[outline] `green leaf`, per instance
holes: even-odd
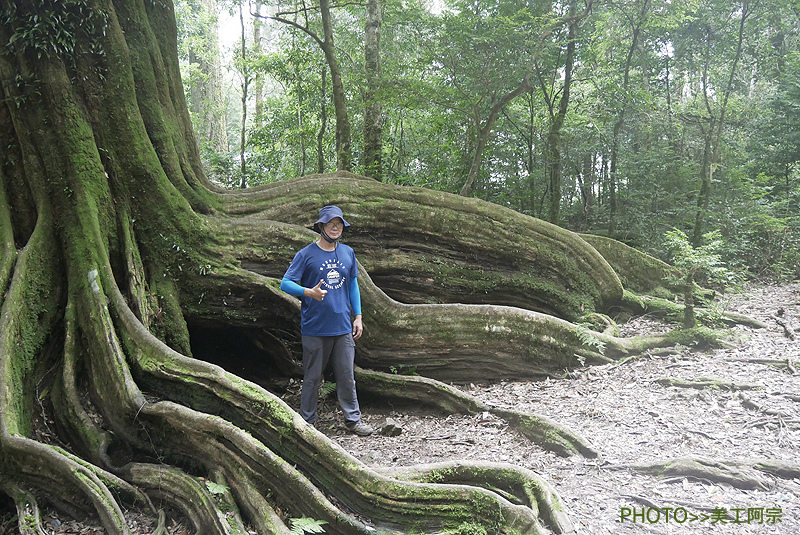
[[[214,495],[222,495],[226,493],[228,489],[228,486],[221,485],[209,480],[206,481],[206,486],[209,492]]]
[[[305,533],[326,533],[322,526],[327,523],[326,521],[316,520],[311,518],[303,517],[301,518],[292,518],[291,521],[292,527],[290,531],[293,535],[302,535]]]

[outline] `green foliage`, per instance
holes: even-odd
[[[413,376],[418,375],[416,366],[408,366],[404,365],[394,366],[393,365],[389,368],[391,373],[398,375],[406,375]]]
[[[734,72],[704,224],[719,229],[724,240],[717,252],[723,264],[754,275],[787,278],[800,276],[800,127],[800,54],[793,45],[800,37],[791,5],[773,0],[751,4],[738,68],[733,70],[740,14],[723,1],[654,2],[645,10],[641,4],[598,3],[581,25],[576,46],[576,74],[560,139],[563,179],[560,193],[562,224],[573,230],[605,234],[666,260],[671,254],[662,238],[671,229],[691,229],[697,209],[704,141],[720,116],[722,92]],[[549,191],[544,148],[552,100],[542,98],[558,88],[565,43],[563,25],[553,24],[564,4],[507,0],[487,4],[454,0],[433,11],[420,2],[384,2],[381,47],[383,82],[376,95],[383,105],[383,167],[386,182],[458,193],[466,178],[480,127],[491,107],[506,91],[520,83],[531,61],[538,64],[535,88],[506,104],[487,143],[473,194],[526,214],[542,217]],[[247,128],[247,183],[254,185],[316,172],[320,156],[325,171],[333,171],[335,127],[329,73],[323,78],[325,60],[315,41],[288,25],[265,26],[273,37],[263,54],[250,53],[248,69],[262,80],[267,93],[257,118],[249,112]],[[354,170],[359,173],[364,81],[364,6],[341,5],[332,10],[339,60],[352,123]],[[195,0],[177,1],[181,39],[196,44],[208,37],[206,14],[180,6],[200,4]],[[212,175],[220,184],[234,186],[241,182],[238,154],[203,150]],[[319,34],[318,13],[311,13],[307,24]],[[715,88],[714,98],[704,99],[704,87]],[[235,117],[229,123],[232,138],[239,126]],[[229,101],[238,103],[240,95],[230,94]],[[202,76],[189,68],[187,77]]]
[[[699,279],[726,287],[736,282],[738,278],[736,274],[727,268],[724,264],[719,253],[724,244],[720,231],[716,230],[702,235],[706,243],[697,247],[693,246],[684,232],[676,229],[666,233],[665,245],[672,253],[674,265],[682,275],[682,280],[673,281],[682,285],[684,289],[684,328],[695,328],[695,319],[694,305],[696,298],[706,300],[704,293],[695,291],[695,282]]]
[[[321,395],[324,397],[332,395],[336,392],[336,382],[324,381],[321,385]]]
[[[104,35],[108,21],[106,13],[92,8],[88,0],[28,0],[24,2],[11,3],[10,7],[3,10],[1,15],[4,26],[13,28],[13,33],[5,47],[5,53],[15,53],[34,54],[37,58],[58,56],[69,57],[76,53],[81,41],[85,41],[89,52],[96,54],[104,54],[99,38]]]
[[[293,535],[302,535],[306,533],[325,533],[323,526],[328,522],[305,517],[301,518],[292,518],[291,521],[292,526],[290,532]]]
[[[205,482],[207,490],[213,495],[224,495],[228,490],[228,486],[218,484],[210,480],[206,480]]]
[[[605,342],[604,342],[594,335],[588,327],[584,329],[580,329],[576,330],[576,334],[582,344],[588,347],[593,348],[597,351],[602,355],[604,354],[606,346]]]
[[[464,522],[457,527],[453,533],[456,535],[488,535],[487,530],[483,526],[473,523]]]
[[[734,273],[727,268],[722,261],[720,251],[724,244],[720,230],[714,230],[703,235],[706,243],[698,247],[694,247],[685,233],[677,228],[666,233],[665,246],[672,252],[673,264],[685,277],[691,276],[694,281],[700,276],[712,283],[727,285],[734,282],[736,278]]]

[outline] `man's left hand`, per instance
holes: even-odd
[[[355,317],[353,324],[353,339],[358,340],[363,333],[363,326],[361,314]]]

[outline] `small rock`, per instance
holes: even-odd
[[[396,421],[390,418],[387,418],[382,425],[379,431],[381,435],[388,436],[398,436],[402,434],[403,430],[402,426]]]

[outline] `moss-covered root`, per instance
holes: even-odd
[[[565,457],[579,455],[589,458],[598,458],[598,452],[589,441],[576,432],[545,416],[507,409],[491,408],[490,412],[505,419],[518,428],[523,435],[543,448]]]
[[[0,480],[0,489],[15,501],[17,513],[19,535],[48,535],[42,526],[41,517],[38,502],[34,495],[17,484],[4,478]]]
[[[596,457],[597,453],[588,441],[575,432],[544,416],[490,406],[470,395],[442,382],[424,377],[392,374],[356,368],[356,379],[361,396],[397,400],[403,403],[433,407],[448,413],[477,414],[481,412],[489,412],[506,420],[531,441],[552,452],[566,457],[578,454],[587,457]]]
[[[681,303],[662,298],[636,294],[626,289],[620,304],[624,309],[635,315],[648,314],[677,323],[682,322],[685,308]],[[714,312],[706,308],[696,308],[695,312],[700,324],[711,325],[722,323],[729,325],[743,325],[761,329],[769,327],[764,323],[752,317],[730,311]]]
[[[443,302],[498,303],[537,310],[570,319],[578,318],[584,310],[602,310],[620,300],[622,286],[616,274],[596,250],[575,234],[548,223],[484,201],[425,189],[390,185],[343,172],[333,174],[309,176],[249,190],[226,193],[222,209],[232,215],[253,214],[254,218],[269,219],[308,227],[313,221],[314,210],[309,204],[335,204],[341,207],[353,225],[346,241],[355,247],[362,261],[392,295],[406,302],[428,302],[432,295]]]
[[[623,465],[615,465],[613,469],[632,469],[640,473],[665,477],[691,477],[721,483],[725,483],[737,488],[747,490],[768,490],[772,485],[772,481],[753,468],[736,468],[732,465],[701,458],[686,457],[666,461],[643,464]]]
[[[785,479],[800,479],[800,463],[787,461],[775,460],[763,460],[752,463],[752,467],[763,472]]]
[[[132,463],[127,465],[120,471],[120,475],[145,491],[151,498],[155,498],[159,502],[168,503],[180,510],[193,525],[196,533],[230,533],[230,525],[223,515],[219,515],[219,505],[206,486],[198,479],[167,465],[158,465],[139,463]]]
[[[535,511],[547,527],[556,533],[572,533],[574,528],[555,490],[536,473],[526,469],[504,464],[484,462],[460,461],[407,467],[382,469],[382,473],[400,480],[427,483],[465,485],[477,486],[506,497],[509,501],[518,505],[528,507]]]
[[[97,513],[108,535],[130,535],[121,507],[105,482],[115,482],[116,478],[89,465],[83,464],[74,458],[57,449],[26,438],[6,435],[0,438],[0,449],[3,454],[3,471],[9,474],[13,474],[18,481],[48,491],[54,488],[63,489],[57,494],[74,509],[87,510],[87,503]]]
[[[7,201],[4,184],[3,172],[0,168],[0,295],[4,294],[11,276],[12,271],[16,256],[16,251],[11,220],[10,206]]]
[[[332,505],[322,492],[335,496],[338,502],[387,529],[437,533],[466,522],[473,522],[492,533],[544,533],[536,513],[530,508],[513,504],[502,496],[482,489],[464,486],[407,484],[381,476],[353,458],[320,433],[307,426],[302,419],[280,400],[259,387],[224,372],[221,368],[177,354],[146,331],[125,304],[118,292],[114,292],[111,299],[139,367],[139,378],[149,384],[152,389],[181,403],[160,402],[142,407],[138,417],[151,428],[154,442],[167,450],[170,456],[177,455],[216,466],[224,471],[239,505],[247,508],[248,519],[258,515],[257,496],[268,496],[293,516],[307,516],[328,522],[332,533],[363,534],[370,531],[363,523]],[[225,416],[225,420],[184,406],[195,405]]]
[[[81,395],[78,390],[77,372],[80,368],[79,359],[80,350],[78,341],[79,336],[75,319],[75,308],[72,303],[68,303],[65,310],[65,321],[64,356],[61,376],[54,382],[52,400],[56,418],[72,444],[73,451],[82,451],[90,461],[109,470],[113,470],[113,463],[106,452],[111,441],[111,435],[100,427],[87,413],[81,401]]]
[[[229,490],[213,486],[219,502],[197,481],[172,470],[147,483],[152,488],[162,477],[179,478],[174,481],[182,489],[185,496],[183,508],[203,525],[198,513],[207,510],[210,515],[226,510],[238,521],[237,504],[243,507],[243,512],[249,520],[262,524],[263,533],[279,533],[288,531],[275,512],[269,513],[268,508],[277,507],[290,517],[310,517],[327,522],[337,534],[365,534],[368,530],[359,521],[337,509],[298,469],[285,461],[247,432],[218,417],[206,414],[169,402],[159,402],[143,409],[142,416],[161,430],[170,430],[171,455],[191,457],[201,464],[218,472],[216,479],[224,481]],[[222,515],[216,533],[226,534],[232,531],[231,520]],[[271,497],[272,505],[266,503],[265,496]]]
[[[682,289],[674,281],[676,277],[676,270],[668,264],[616,240],[602,236],[579,234],[582,239],[587,242],[599,252],[619,276],[624,288],[636,292],[665,297],[681,293]]]

